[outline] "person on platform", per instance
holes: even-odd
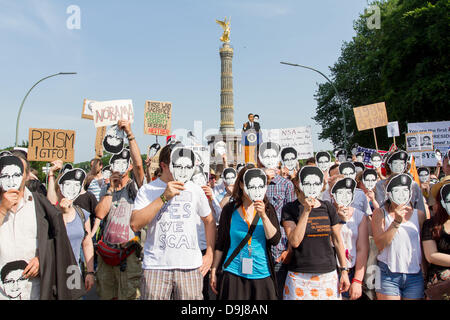
[[[249,115],[248,113],[248,122],[244,123],[243,127],[243,131],[245,132],[252,129],[258,132],[260,131],[260,127],[259,123],[254,121],[254,116],[251,112]]]

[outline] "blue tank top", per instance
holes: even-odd
[[[268,264],[268,259],[266,249],[266,239],[263,224],[260,218],[252,235],[251,248],[252,248],[251,257],[253,260],[253,273],[250,275],[241,273],[241,267],[242,265],[241,258],[249,258],[249,252],[248,243],[247,243],[224,271],[226,271],[244,278],[251,279],[262,279],[270,276],[270,272]],[[238,210],[235,210],[232,215],[230,230],[230,247],[225,260],[226,262],[234,250],[244,238],[248,232],[248,224],[239,214]]]

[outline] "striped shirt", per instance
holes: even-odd
[[[290,202],[297,200],[297,198],[294,190],[294,186],[292,182],[278,175],[276,175],[269,184],[267,190],[266,195],[269,201],[274,207],[279,221],[281,226],[281,219],[282,209],[284,205]],[[277,246],[272,247],[272,254],[275,260],[280,256],[282,252],[287,250],[287,239],[285,231],[282,225],[280,229],[281,233],[281,239]]]
[[[96,197],[97,201],[100,201],[100,198],[101,188],[98,181],[99,180],[93,179],[88,188],[87,191],[90,192]]]

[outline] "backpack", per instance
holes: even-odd
[[[74,205],[74,208],[76,212],[80,218],[82,222],[84,233],[83,241],[88,235],[88,231],[87,233],[85,226],[86,220],[86,218],[83,211],[80,206]]]

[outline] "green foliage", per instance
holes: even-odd
[[[375,147],[372,129],[358,132],[352,108],[385,101],[389,121],[398,121],[401,135],[407,132],[407,122],[443,121],[449,119],[447,90],[450,81],[449,62],[449,24],[450,0],[425,1],[421,0],[389,0],[372,2],[381,9],[381,29],[368,29],[366,21],[371,14],[362,14],[354,24],[355,35],[351,41],[343,44],[338,61],[330,68],[332,79],[342,98],[346,121],[348,142],[348,148],[355,142],[364,147]],[[318,104],[314,119],[322,128],[319,138],[323,140],[330,139],[335,147],[343,147],[344,139],[341,106],[330,83],[319,84],[315,97]],[[378,144],[380,148],[386,150],[393,141],[387,137],[386,127],[376,128]],[[404,138],[397,138],[403,142]]]

